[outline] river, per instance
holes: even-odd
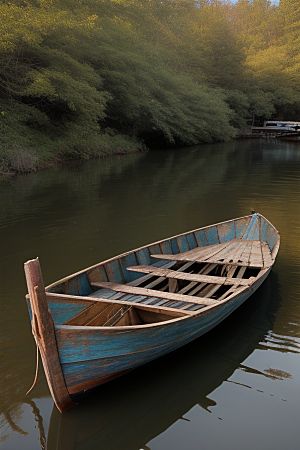
[[[299,306],[300,280],[300,145],[273,139],[254,139],[172,150],[163,150],[91,161],[71,163],[58,169],[21,176],[0,183],[0,447],[6,450],[33,450],[42,448],[68,450],[174,450],[215,449],[230,450],[298,450],[300,439],[300,310]],[[36,364],[36,352],[25,301],[26,287],[22,263],[39,255],[46,285],[58,279],[112,256],[154,241],[192,229],[249,214],[252,209],[266,216],[281,233],[281,246],[274,268],[264,285],[234,314],[210,333],[179,350],[101,387],[80,405],[62,415],[54,407],[41,366],[36,385],[29,395],[24,395],[33,382]]]

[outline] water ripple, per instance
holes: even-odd
[[[271,331],[270,330],[261,343],[260,341],[259,348],[262,349],[271,349],[276,350],[280,352],[285,352],[300,353],[300,338],[280,335],[276,334]]]

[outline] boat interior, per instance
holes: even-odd
[[[238,235],[236,225],[234,236],[222,242],[219,236],[225,227],[230,237],[230,228],[226,222],[218,231],[218,239],[209,243],[209,236],[212,232],[211,228],[199,230],[148,246],[102,263],[46,289],[50,309],[57,323],[76,326],[101,326],[109,327],[142,325],[169,320],[185,316],[192,316],[219,304],[249,288],[259,275],[266,272],[273,265],[272,250],[275,244],[274,231],[265,224],[267,240],[260,240],[262,233],[262,222],[259,215],[249,216],[242,232]],[[85,304],[77,309],[73,308],[69,315],[59,317],[52,303],[66,300]],[[207,240],[204,246],[200,241],[200,232],[204,234]]]
[[[137,282],[119,286],[115,283],[107,282],[91,282],[95,290],[89,297],[109,299],[111,303],[95,303],[74,317],[64,323],[65,325],[106,326],[120,326],[139,325],[169,320],[184,315],[193,315],[206,306],[214,305],[221,301],[226,299],[229,295],[246,288],[250,284],[246,281],[258,275],[261,269],[256,267],[250,267],[227,264],[188,262],[174,262],[171,266],[170,262],[158,268],[158,271],[139,278]],[[193,274],[198,275],[204,274],[204,278],[199,281],[194,277],[188,277]],[[182,278],[171,278],[172,272],[181,274]],[[112,303],[117,300],[128,303],[130,305]],[[173,294],[174,301],[168,293]],[[211,279],[205,276],[216,277]],[[234,282],[228,278],[234,278]],[[223,283],[227,280],[227,284]]]

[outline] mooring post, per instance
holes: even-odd
[[[62,412],[69,408],[75,404],[71,398],[67,389],[61,367],[58,350],[56,342],[55,331],[53,319],[48,306],[42,274],[39,259],[38,258],[27,261],[24,265],[25,272],[32,313],[32,331],[40,352],[49,388],[51,392],[54,401],[58,409]]]

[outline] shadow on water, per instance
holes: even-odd
[[[272,274],[250,300],[215,330],[181,349],[142,367],[121,378],[99,388],[81,404],[63,414],[59,413],[54,406],[52,413],[47,446],[47,450],[91,450],[96,448],[106,450],[138,450],[146,447],[148,442],[163,432],[179,419],[188,420],[183,417],[193,406],[198,405],[209,413],[213,413],[213,407],[217,404],[208,397],[212,392],[232,375],[235,370],[252,370],[241,364],[249,356],[271,328],[280,300],[279,296],[275,299],[278,281],[276,275]],[[258,373],[267,377],[272,376],[266,371]]]

